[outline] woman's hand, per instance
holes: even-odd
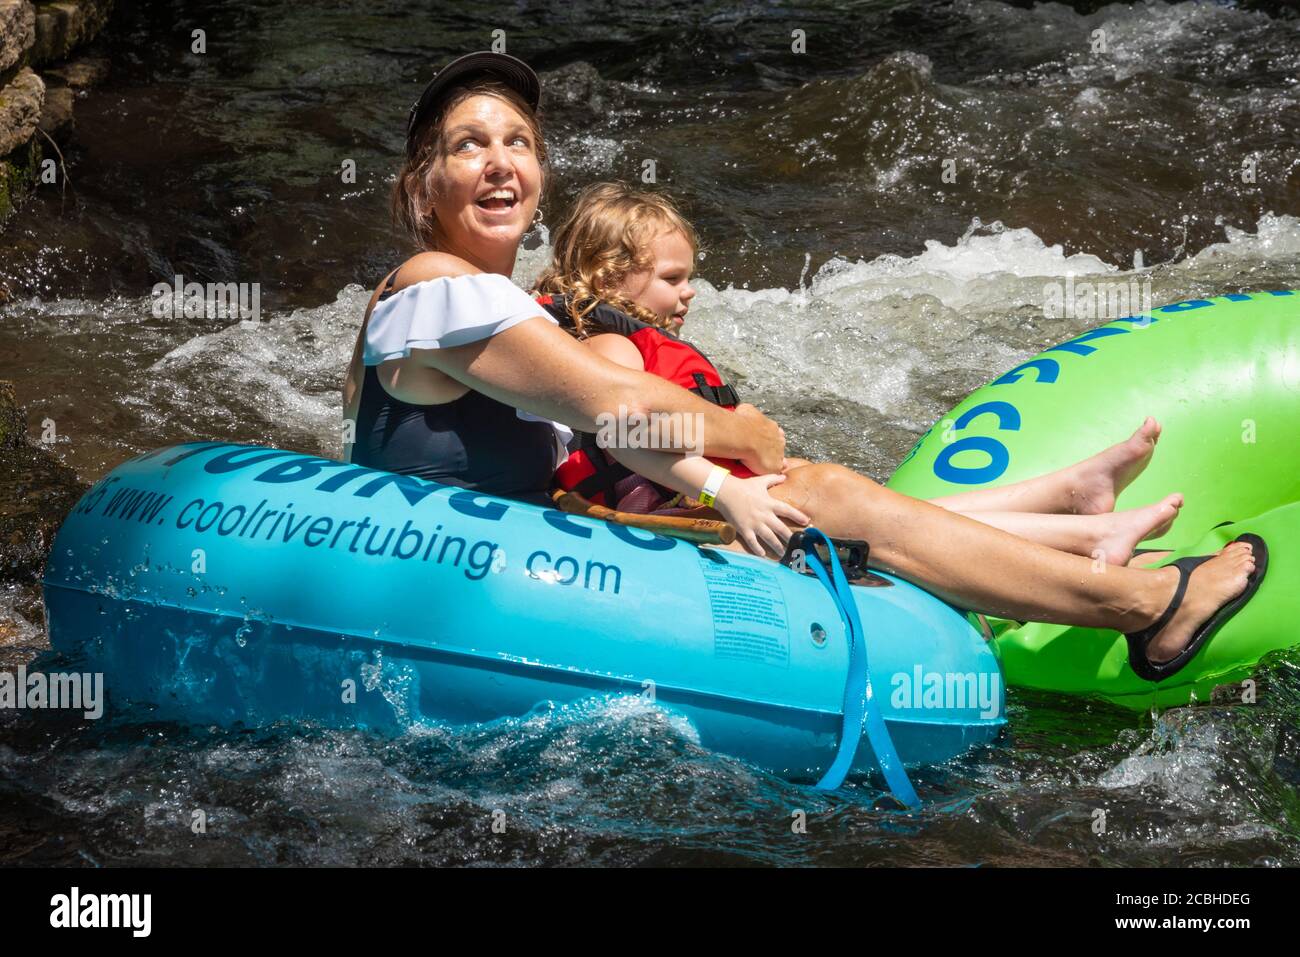
[[[738,540],[748,552],[761,556],[768,552],[778,558],[782,553],[792,531],[782,519],[801,526],[809,525],[809,518],[793,506],[772,496],[768,490],[772,486],[786,481],[783,474],[765,474],[743,479],[729,474],[723,481],[715,500],[715,506],[728,522],[736,528]]]

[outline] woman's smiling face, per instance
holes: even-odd
[[[486,94],[470,96],[450,110],[444,121],[440,141],[441,155],[430,171],[434,189],[434,211],[451,251],[483,267],[499,262],[508,250],[511,260],[536,211],[543,181],[532,125],[512,104],[496,96]]]

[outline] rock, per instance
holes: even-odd
[[[109,71],[109,62],[106,57],[86,56],[46,70],[45,75],[60,79],[69,87],[75,90],[85,89],[99,84],[105,79]]]
[[[12,670],[17,664],[29,663],[33,654],[48,646],[48,640],[45,636],[45,620],[41,587],[38,583],[0,583],[0,670]]]
[[[44,100],[45,88],[44,82],[29,68],[23,68],[7,86],[0,90],[0,157],[5,157],[31,139],[37,129]]]
[[[26,444],[26,417],[22,409],[17,405],[12,383],[4,380],[0,380],[0,449],[18,448]]]
[[[607,95],[614,86],[604,79],[592,65],[582,60],[544,73],[545,107],[548,113],[563,112],[570,115],[577,114],[596,116],[604,114],[608,108]]]
[[[39,164],[42,160],[43,154],[40,143],[33,139],[24,146],[0,160],[0,225],[1,227],[16,203],[27,194],[35,183]],[[9,291],[6,287],[0,293],[3,298],[8,298]]]
[[[77,47],[91,40],[104,25],[112,6],[112,0],[64,0],[64,2],[41,3],[36,10],[36,36],[31,55],[33,64],[42,64],[64,59]]]
[[[27,437],[25,412],[16,404],[12,383],[0,382],[0,582],[33,582],[39,579],[55,534],[62,521],[86,489],[72,470],[63,465],[48,451],[30,442]]]
[[[41,449],[29,447],[22,449],[0,451],[0,581],[39,581],[55,535],[63,520],[87,489],[77,481],[74,473]]]
[[[0,80],[6,71],[18,64],[34,44],[36,15],[32,4],[26,0],[0,0]]]
[[[92,40],[104,25],[112,8],[112,0],[64,0],[34,4],[28,0],[0,0],[0,229],[11,214],[16,203],[31,190],[42,154],[38,129],[53,139],[66,139],[74,128],[73,107],[75,92],[102,80],[109,68],[106,57],[88,56],[53,67],[48,73],[59,82],[47,89],[45,82],[30,66],[65,59],[75,48]]]
[[[74,92],[70,87],[47,87],[44,106],[40,119],[39,128],[52,138],[62,142],[72,130],[73,124]]]

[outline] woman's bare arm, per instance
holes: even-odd
[[[756,472],[780,472],[785,441],[781,427],[755,410],[727,411],[655,375],[622,366],[598,356],[548,320],[540,316],[514,326],[488,340],[449,349],[411,351],[413,356],[476,390],[522,410],[559,421],[581,431],[596,432],[599,427],[598,417],[621,414],[648,416],[652,413],[699,415],[702,429],[698,430],[706,454],[737,459]],[[672,436],[660,435],[658,444],[651,442],[649,447],[672,450]]]
[[[680,453],[637,448],[609,447],[608,454],[618,463],[656,483],[692,497],[697,497],[713,469],[713,463],[701,456],[686,456]],[[644,371],[644,361],[638,349],[627,337],[617,334],[599,334],[584,340],[586,347],[605,359],[634,370]]]
[[[484,341],[447,349],[411,350],[410,360],[518,409],[564,423],[582,431],[597,431],[599,415],[619,416],[621,406],[629,416],[661,413],[703,416],[698,433],[707,454],[740,460],[757,473],[775,472],[781,469],[785,440],[781,427],[750,406],[730,413],[657,376],[618,365],[599,356],[540,314]],[[401,266],[394,281],[395,290],[424,280],[476,273],[477,269],[457,257],[441,252],[424,252],[413,257]],[[354,352],[352,373],[345,385],[345,416],[355,409],[364,323]],[[672,437],[665,429],[660,435],[661,446],[672,449]]]

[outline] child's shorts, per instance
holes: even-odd
[[[654,483],[642,476],[634,474],[616,483],[614,491],[617,502],[615,508],[619,511],[641,514],[679,515],[689,513],[701,507],[698,501]]]

